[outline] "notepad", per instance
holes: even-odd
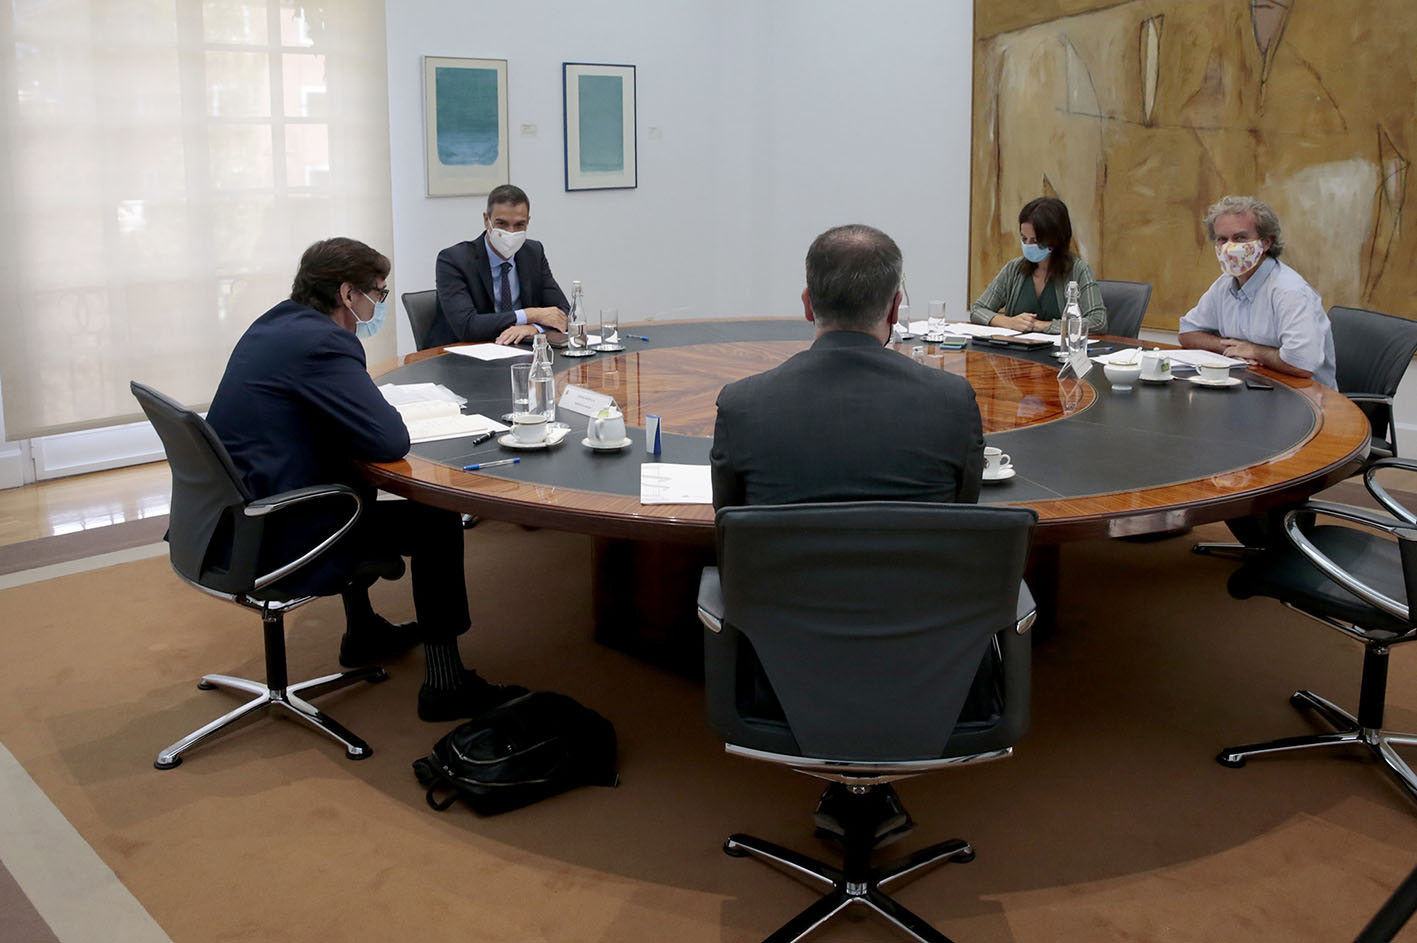
[[[456,403],[425,401],[396,406],[408,430],[411,442],[418,443],[482,434],[490,432],[505,431],[508,427],[480,414],[463,414]]]
[[[712,504],[712,490],[710,466],[666,463],[643,463],[641,467],[640,483],[642,504]]]

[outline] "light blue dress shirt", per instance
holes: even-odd
[[[1180,321],[1179,332],[1202,331],[1274,348],[1286,364],[1312,373],[1313,379],[1331,387],[1335,386],[1336,361],[1329,319],[1318,294],[1296,271],[1268,256],[1243,286],[1238,286],[1235,278],[1224,274],[1209,287],[1196,304]]]

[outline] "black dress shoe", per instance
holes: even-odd
[[[418,698],[418,717],[427,722],[439,722],[472,717],[500,704],[529,693],[527,688],[517,685],[494,685],[484,680],[474,671],[468,670],[460,687],[450,690],[436,689],[425,683],[421,687]]]
[[[352,668],[378,664],[397,658],[420,642],[417,623],[413,621],[397,624],[391,623],[382,617],[375,615],[373,621],[362,622],[351,631],[347,630],[341,638],[339,662],[342,666]]]

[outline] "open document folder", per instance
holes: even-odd
[[[383,384],[379,390],[401,415],[413,443],[507,431],[508,427],[481,414],[463,414],[461,410],[466,400],[440,384],[424,383],[420,384]]]

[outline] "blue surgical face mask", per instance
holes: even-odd
[[[1042,245],[1022,243],[1022,253],[1025,259],[1032,263],[1037,264],[1041,262],[1049,256],[1051,252],[1050,248]]]
[[[373,305],[373,313],[367,321],[359,320],[356,315],[355,333],[358,338],[365,339],[372,338],[379,332],[383,325],[386,317],[386,301],[380,301],[376,302],[365,293],[361,292]]]

